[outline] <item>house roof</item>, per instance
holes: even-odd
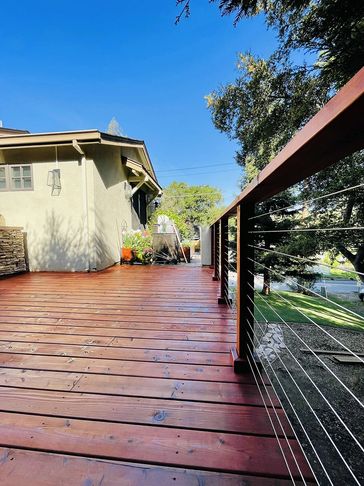
[[[91,129],[87,130],[54,132],[34,133],[14,133],[12,132],[1,134],[0,139],[0,150],[20,148],[28,148],[43,147],[59,145],[72,145],[75,140],[78,145],[97,144],[136,148],[139,152],[143,161],[143,164],[155,181],[157,181],[156,175],[147,149],[144,141],[133,139],[126,137],[113,135],[102,132],[96,129]]]
[[[19,134],[24,133],[22,134],[29,133],[29,131],[27,130],[16,129],[4,127],[0,126],[0,136],[15,134]]]

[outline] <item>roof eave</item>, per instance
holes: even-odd
[[[91,130],[39,133],[29,133],[6,135],[0,137],[0,150],[4,150],[30,148],[38,148],[63,145],[72,145],[74,140],[80,144],[95,144],[97,143],[122,147],[132,147],[139,150],[146,164],[150,169],[153,177],[157,182],[157,179],[149,154],[144,141],[108,134],[95,129],[89,129]]]

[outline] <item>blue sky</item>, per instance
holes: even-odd
[[[0,104],[0,116],[5,126],[28,129],[33,132],[95,128],[105,130],[111,118],[115,115],[127,136],[145,139],[162,186],[174,180],[182,180],[192,184],[211,184],[221,188],[227,204],[239,191],[238,186],[241,170],[234,162],[235,144],[214,128],[203,97],[222,84],[234,80],[236,75],[235,64],[237,52],[249,50],[263,56],[269,55],[274,48],[274,35],[268,32],[260,18],[242,22],[234,29],[232,17],[221,18],[216,5],[209,4],[207,0],[192,0],[192,16],[175,27],[174,22],[177,11],[174,0],[111,1],[103,3],[91,1],[20,1],[13,4],[7,2],[2,5],[2,36],[0,89],[2,94]],[[214,167],[192,170],[173,170],[207,165]]]

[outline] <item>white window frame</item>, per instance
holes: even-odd
[[[0,192],[8,191],[8,187],[9,183],[8,178],[8,173],[7,166],[2,164],[0,166],[1,170],[3,168],[5,168],[5,187],[0,187]],[[2,178],[3,180],[3,177]]]
[[[17,164],[0,164],[0,168],[5,168],[5,176],[6,188],[0,188],[0,192],[27,191],[34,191],[34,186],[33,173],[32,164],[26,163],[21,163]],[[17,188],[13,186],[13,180],[12,169],[20,167],[20,176],[19,178],[21,182],[21,187]],[[23,176],[22,167],[30,167],[30,176]],[[24,187],[24,177],[30,177],[31,183],[31,187]]]

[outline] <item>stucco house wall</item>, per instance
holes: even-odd
[[[92,147],[93,167],[93,186],[94,198],[93,203],[90,207],[95,219],[95,228],[93,246],[95,254],[96,269],[104,268],[120,261],[120,255],[122,243],[122,229],[131,230],[131,203],[127,196],[126,186],[128,178],[126,168],[121,164],[120,153],[120,148],[114,147]]]
[[[4,179],[0,180],[0,216],[4,218],[6,225],[23,227],[26,234],[29,266],[30,271],[87,271],[100,270],[120,261],[122,242],[122,232],[140,227],[140,220],[132,205],[129,178],[133,185],[140,184],[154,198],[160,191],[144,142],[105,134],[96,130],[88,130],[76,132],[53,132],[37,134],[0,135],[0,166],[16,164],[31,164],[33,185],[29,190],[2,190]],[[55,169],[59,169],[61,186],[57,191],[49,185],[49,175]]]
[[[47,185],[49,171],[56,169],[55,152],[54,148],[24,149],[16,149],[7,151],[2,154],[2,162],[8,164],[32,164],[33,190],[5,191],[0,191],[0,213],[4,217],[6,225],[13,226],[22,226],[26,235],[30,271],[48,270],[75,271],[86,270],[88,249],[85,237],[85,219],[84,199],[82,191],[82,167],[75,151],[69,147],[58,148],[58,158],[61,171],[61,181],[62,187],[59,195],[52,195],[52,188]]]

